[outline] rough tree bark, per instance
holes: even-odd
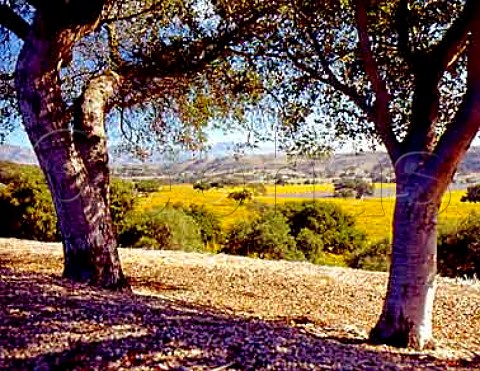
[[[109,183],[110,177],[108,165],[108,161],[107,140],[105,128],[105,116],[109,109],[110,100],[115,94],[120,83],[121,77],[114,72],[107,71],[102,74],[91,79],[88,83],[83,93],[78,100],[76,109],[73,119],[73,127],[74,131],[73,136],[75,147],[81,155],[90,179],[90,184],[99,190],[104,200],[106,205],[110,205],[109,196]]]
[[[64,277],[109,289],[124,289],[129,287],[122,271],[104,185],[108,180],[105,173],[106,160],[102,133],[95,132],[95,128],[85,128],[85,140],[76,147],[62,95],[59,74],[63,60],[70,60],[72,47],[75,42],[95,28],[101,12],[98,2],[91,2],[79,10],[77,0],[70,3],[75,14],[66,15],[61,22],[52,20],[43,10],[37,10],[33,24],[25,39],[16,67],[16,87],[20,110],[26,130],[48,182],[57,213],[64,246]],[[94,114],[96,102],[96,97],[84,104],[88,117]],[[93,149],[98,149],[98,153],[92,153]]]

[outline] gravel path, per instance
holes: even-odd
[[[230,256],[176,252],[120,249],[121,258],[134,290],[133,295],[115,294],[90,288],[61,279],[62,253],[60,245],[0,238],[0,369],[87,369],[110,370],[124,369],[215,370],[252,370],[265,369],[288,370],[411,370],[480,369],[480,342],[477,335],[480,324],[480,283],[439,279],[433,324],[438,347],[433,351],[417,352],[367,344],[365,340],[380,312],[387,278],[386,274],[292,262],[266,261]]]

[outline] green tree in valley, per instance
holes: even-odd
[[[366,194],[370,196],[374,194],[374,188],[373,184],[371,184],[361,179],[341,179],[341,180],[334,182],[334,197],[355,197],[358,199],[362,199]]]
[[[461,202],[472,202],[477,203],[475,202],[480,202],[480,184],[472,186],[471,186],[467,188],[467,193],[461,197]]]
[[[230,192],[227,197],[238,202],[241,205],[248,201],[253,199],[253,192],[245,188],[244,189],[237,191]]]

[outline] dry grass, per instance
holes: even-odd
[[[480,343],[478,339],[480,324],[480,285],[474,282],[467,285],[453,280],[440,279],[434,314],[434,330],[438,345],[436,350],[421,353],[382,346],[373,346],[366,343],[366,335],[380,312],[387,276],[382,273],[372,273],[347,269],[315,266],[307,263],[263,261],[239,257],[163,251],[121,250],[121,258],[134,290],[134,295],[114,294],[61,280],[62,256],[60,245],[12,240],[0,240],[0,332],[0,368],[19,369],[86,369],[113,370],[129,368],[139,369],[212,370],[276,369],[281,370],[313,369],[360,370],[418,370],[471,369],[480,367]]]

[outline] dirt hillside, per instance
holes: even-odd
[[[439,279],[434,316],[434,329],[437,342],[436,351],[418,352],[366,344],[366,336],[381,310],[387,275],[348,269],[315,266],[307,263],[264,261],[232,256],[199,254],[167,251],[121,250],[122,263],[134,289],[133,295],[115,294],[72,283],[61,278],[62,253],[60,244],[48,244],[0,238],[0,369],[92,369],[105,370],[130,369],[147,370],[254,370],[265,369],[288,370],[411,370],[480,369],[480,283]]]

